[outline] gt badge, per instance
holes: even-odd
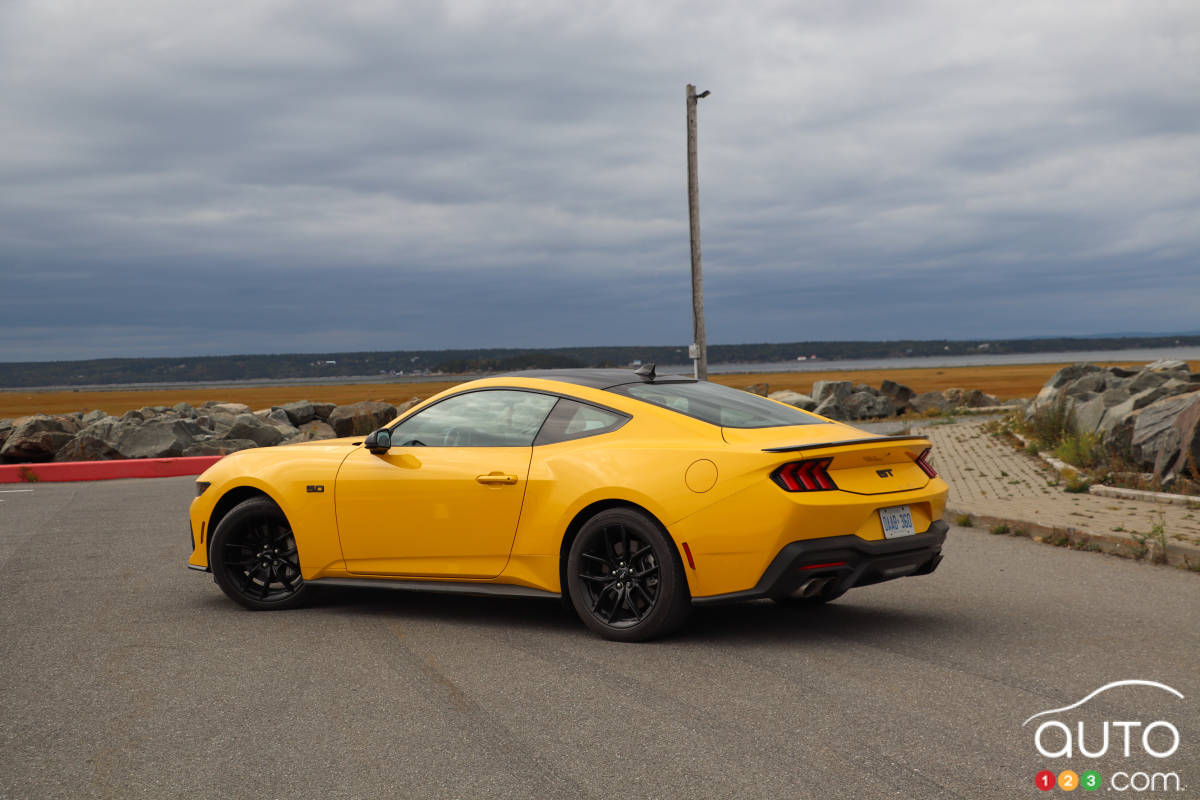
[[[308,485],[305,490],[309,493],[323,493],[326,488],[322,485]]]
[[[884,478],[892,477],[893,473],[892,469],[879,469],[875,471],[879,477]]]

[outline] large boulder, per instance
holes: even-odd
[[[915,395],[909,402],[909,407],[918,413],[942,413],[951,409],[953,405],[942,392],[932,391]]]
[[[328,423],[339,437],[365,435],[381,427],[396,417],[397,411],[394,405],[377,401],[362,401],[352,404],[338,407],[329,416]]]
[[[36,462],[46,462],[52,460],[57,452],[72,439],[79,429],[78,421],[71,416],[38,414],[16,420],[0,451],[0,460],[11,463]]]
[[[840,405],[844,419],[857,420],[894,416],[896,412],[895,406],[891,399],[873,392],[860,390],[853,393],[841,401]]]
[[[227,414],[238,415],[252,412],[251,408],[247,405],[241,403],[225,402],[215,402],[210,404],[206,403],[206,407],[213,411],[219,411]]]
[[[1108,389],[1100,395],[1105,408],[1113,407],[1121,404],[1130,399],[1131,395],[1131,391],[1128,385],[1117,385]]]
[[[197,423],[218,436],[224,436],[237,422],[240,415],[229,412],[213,407],[203,409],[196,418]]]
[[[1128,421],[1128,434],[1123,438],[1127,446],[1132,431],[1133,413],[1168,395],[1168,389],[1160,384],[1134,394],[1122,402],[1107,408],[1096,429],[1106,437],[1112,437],[1116,440],[1120,439],[1115,432]]]
[[[101,410],[97,409],[83,414],[80,419],[80,423],[81,429],[91,424],[107,419],[114,419]]]
[[[316,410],[313,403],[304,400],[285,404],[284,406],[277,407],[284,412],[289,420],[290,424],[298,428],[306,423],[310,422],[317,417]]]
[[[1118,367],[1102,367],[1092,364],[1077,364],[1061,369],[1043,386],[1034,403],[1034,411],[1063,402],[1073,409],[1078,429],[1084,432],[1099,432],[1121,449],[1127,449],[1133,441],[1135,422],[1131,415],[1163,399],[1195,391],[1200,385],[1189,371],[1185,361],[1171,360],[1151,363],[1135,371]],[[1147,436],[1153,447],[1157,447],[1157,425],[1143,421],[1139,441]],[[1155,413],[1146,419],[1156,418]]]
[[[328,422],[329,417],[338,406],[333,403],[321,402],[311,403],[313,408],[315,417],[321,421]]]
[[[845,416],[837,396],[829,396],[821,403],[816,406],[814,413],[827,418],[840,420],[845,418]]]
[[[293,441],[300,435],[297,427],[293,425],[287,413],[281,407],[274,407],[270,409],[254,412],[255,415],[277,429],[283,437],[282,442],[288,442]]]
[[[952,407],[959,408],[979,408],[996,406],[1000,405],[999,399],[976,389],[949,388],[941,392]]]
[[[1169,375],[1165,372],[1152,370],[1146,368],[1137,373],[1128,383],[1128,387],[1131,392],[1141,392],[1153,388],[1159,387],[1169,379]]]
[[[879,393],[890,399],[899,413],[908,408],[912,398],[916,396],[916,392],[906,385],[900,384],[886,378],[881,384]]]
[[[1086,394],[1094,394],[1103,392],[1107,387],[1106,374],[1103,370],[1083,375],[1063,387],[1063,391],[1074,398]]]
[[[1168,479],[1182,472],[1190,472],[1191,463],[1200,464],[1200,432],[1196,429],[1200,421],[1200,391],[1159,400],[1134,413],[1128,451],[1141,468],[1152,472],[1161,479]]]
[[[1190,376],[1190,368],[1186,361],[1171,359],[1160,359],[1146,365],[1144,369],[1149,371],[1163,373],[1173,373],[1185,379]]]
[[[812,397],[819,407],[823,406],[831,399],[836,403],[848,397],[854,390],[854,385],[849,381],[835,381],[821,380],[813,383]]]
[[[320,440],[336,438],[336,434],[333,428],[329,424],[317,419],[315,419],[299,426],[299,435],[295,441],[305,441]]]
[[[270,422],[251,413],[242,413],[236,417],[231,427],[221,433],[219,438],[226,441],[239,440],[249,440],[255,442],[257,446],[264,447],[277,445],[284,441],[284,434],[274,425]]]
[[[1083,431],[1094,431],[1099,428],[1108,408],[1105,404],[1103,396],[1091,396],[1081,402],[1076,402],[1074,409],[1077,428]]]
[[[1034,401],[1034,406],[1038,408],[1054,404],[1067,386],[1081,378],[1090,374],[1101,372],[1104,368],[1091,363],[1076,363],[1061,369],[1050,378],[1040,391]]]
[[[163,415],[161,417],[147,421],[123,434],[116,443],[115,448],[123,458],[152,458],[181,456],[186,448],[198,439],[206,436],[207,432],[196,421]]]
[[[125,423],[116,418],[105,415],[87,425],[73,438],[57,451],[54,457],[54,461],[87,461],[116,459],[125,458],[117,448],[117,443],[121,437],[138,429],[138,423]]]
[[[6,418],[4,419],[0,419],[0,449],[2,449],[4,444],[14,428],[13,420]]]
[[[273,424],[294,427],[290,417],[281,407],[271,407],[273,408],[260,410],[253,413],[257,416]]]
[[[789,390],[779,390],[768,395],[769,398],[795,406],[807,411],[812,411],[816,409],[817,405],[814,399],[808,395]]]

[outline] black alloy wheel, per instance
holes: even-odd
[[[210,541],[209,552],[210,566],[217,584],[231,599],[248,608],[258,610],[290,608],[302,603],[311,588],[302,579],[297,548],[290,525],[280,508],[265,496],[244,501],[231,510],[219,523]]]
[[[567,562],[568,589],[573,606],[584,623],[605,638],[620,641],[640,641],[670,633],[683,624],[690,610],[690,597],[681,563],[673,546],[658,526],[644,515],[632,509],[618,508],[601,512],[585,523],[572,543]]]

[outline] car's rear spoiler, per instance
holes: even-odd
[[[922,442],[928,445],[929,441],[926,437],[916,436],[880,436],[876,437],[796,445],[765,448],[762,451],[780,453],[816,449],[839,446],[845,446],[863,444],[876,444],[888,442]]]

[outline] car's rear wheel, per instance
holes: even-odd
[[[631,509],[620,508],[602,511],[585,523],[572,543],[568,556],[567,569],[568,587],[572,604],[584,624],[605,638],[620,641],[640,641],[668,634],[682,625],[691,609],[690,597],[680,561],[672,545],[658,526],[643,514]]]
[[[291,527],[281,509],[269,498],[258,497],[243,501],[223,517],[212,535],[209,552],[210,565],[217,585],[233,600],[250,609],[259,610],[290,608],[303,602],[311,590],[301,576],[298,552]]]

